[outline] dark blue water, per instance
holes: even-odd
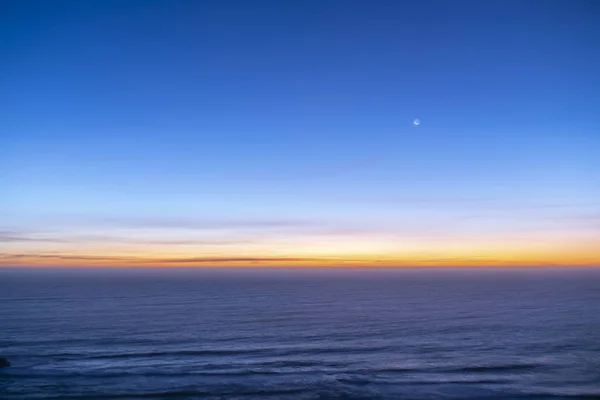
[[[600,269],[440,270],[146,270],[20,271],[0,269],[0,352],[14,365],[0,370],[0,399],[295,399],[600,399]]]

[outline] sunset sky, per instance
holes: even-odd
[[[495,1],[219,0],[39,1],[2,1],[0,27],[0,266],[437,266],[600,265],[600,3],[594,0]]]

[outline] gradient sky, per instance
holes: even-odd
[[[358,1],[354,0],[252,1],[208,0],[49,1],[3,0],[0,13],[0,210],[0,265],[177,265],[182,266],[247,265],[600,265],[600,3],[594,0],[533,1]]]

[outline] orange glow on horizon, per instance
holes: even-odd
[[[584,252],[577,251],[569,252],[554,252],[545,254],[531,251],[508,254],[485,253],[481,252],[469,254],[437,253],[428,255],[418,254],[394,254],[334,255],[294,256],[273,255],[261,257],[254,255],[179,257],[173,257],[116,255],[82,254],[19,255],[14,257],[3,256],[0,260],[0,267],[173,267],[199,268],[204,267],[382,267],[506,267],[529,266],[600,266],[600,251],[591,251]]]
[[[176,245],[171,242],[154,244],[150,242],[127,240],[113,242],[105,241],[42,243],[32,242],[10,243],[0,250],[0,267],[190,267],[433,267],[504,267],[527,266],[600,266],[600,251],[593,237],[553,237],[549,234],[526,237],[513,236],[455,237],[421,240],[417,237],[371,236],[362,234],[345,236],[337,235],[330,237],[278,237],[250,243],[238,242],[219,244],[208,243]]]

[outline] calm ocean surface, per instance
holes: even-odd
[[[0,399],[294,399],[600,399],[600,269],[499,269],[301,270],[192,270],[145,269],[29,270],[0,269],[0,353],[14,365],[0,370]]]

